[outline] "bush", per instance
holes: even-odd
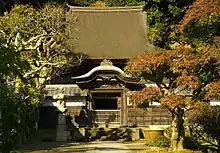
[[[169,127],[164,129],[164,134],[167,138],[171,138],[172,132],[172,127]]]
[[[206,149],[210,149],[215,151],[220,152],[220,110],[220,106],[211,106],[207,105],[209,106],[205,106],[200,110],[199,111],[190,113],[189,118],[189,125],[191,132],[191,134],[202,147]]]
[[[91,138],[91,140],[93,140],[97,139],[99,130],[98,128],[91,128],[91,131],[90,129],[89,134]]]
[[[169,147],[170,145],[170,140],[164,136],[161,136],[159,137],[153,141],[148,141],[146,145],[148,146],[161,147]]]

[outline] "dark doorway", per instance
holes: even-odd
[[[40,108],[39,117],[39,129],[55,129],[57,124],[57,120],[58,114],[57,107],[52,106],[48,106],[46,107],[42,107]]]
[[[92,94],[93,98],[93,109],[98,110],[109,110],[118,109],[118,98],[122,97],[121,96],[121,93],[94,93]]]
[[[94,99],[94,108],[92,109],[117,109],[117,99]]]

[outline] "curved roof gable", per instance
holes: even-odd
[[[100,66],[98,66],[94,68],[87,73],[83,75],[75,77],[71,77],[78,83],[83,83],[90,82],[96,79],[98,79],[98,77],[100,77],[105,80],[111,81],[111,79],[115,79],[116,76],[119,80],[120,80],[124,82],[133,83],[139,81],[134,78],[132,78],[128,75],[124,73],[124,71],[117,67],[113,65],[111,61],[109,60],[104,59],[101,63]]]

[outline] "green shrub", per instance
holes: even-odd
[[[164,129],[164,134],[167,138],[171,138],[172,130],[172,128],[170,127]]]
[[[164,136],[161,136],[156,139],[152,141],[148,141],[146,145],[148,146],[161,147],[169,147],[170,145],[170,140]]]
[[[99,129],[97,128],[93,128],[89,131],[91,136],[92,137],[96,137],[96,136],[99,131]]]
[[[87,135],[90,135],[90,139],[93,140],[95,140],[101,137],[98,135],[99,131],[99,129],[97,128],[92,128],[89,130],[89,134]]]
[[[220,123],[219,125],[220,119],[220,106],[216,106],[204,105],[199,111],[195,111],[190,113],[188,119],[189,117],[189,129],[190,127],[192,137],[201,145],[203,149],[210,150],[208,149],[218,152],[220,152]]]

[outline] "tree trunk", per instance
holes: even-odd
[[[180,150],[184,149],[183,148],[183,142],[185,133],[184,130],[184,122],[183,118],[184,110],[180,108],[177,108],[176,113],[177,114],[172,114],[172,127],[171,142],[171,146],[170,146],[173,151]]]

